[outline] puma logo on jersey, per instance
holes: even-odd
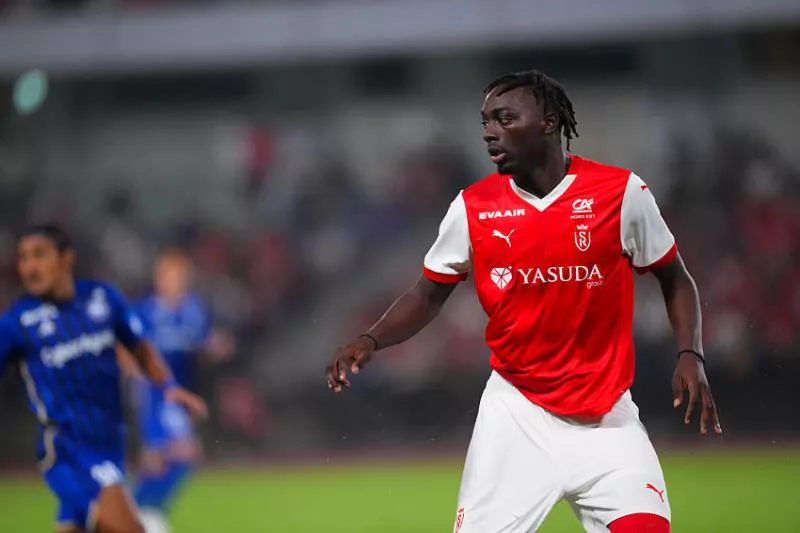
[[[526,214],[526,210],[522,208],[518,209],[489,211],[479,213],[479,220],[502,218],[510,217],[525,216]]]
[[[505,235],[498,230],[496,229],[492,231],[492,236],[495,237],[505,240],[509,247],[511,247],[511,243],[510,238],[512,234],[513,234],[515,230],[513,229],[507,234],[509,235]]]
[[[647,483],[645,486],[646,489],[651,490],[656,493],[659,497],[662,503],[665,503],[665,497],[664,499],[665,490],[660,490],[650,483]]]

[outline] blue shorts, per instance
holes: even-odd
[[[184,407],[164,400],[163,392],[149,384],[140,384],[137,388],[136,394],[140,439],[143,447],[151,449],[162,450],[175,441],[182,441],[194,439],[194,431],[190,416]]]
[[[46,452],[42,461],[44,479],[59,502],[57,521],[59,528],[76,527],[92,533],[96,526],[96,505],[99,494],[104,488],[124,483],[124,449],[121,445],[118,450],[108,451],[99,451],[79,448],[59,438],[51,439],[45,443]]]

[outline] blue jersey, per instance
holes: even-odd
[[[154,294],[142,300],[138,306],[137,310],[144,323],[147,335],[159,350],[170,368],[177,382],[183,386],[190,386],[193,358],[203,347],[209,334],[210,324],[207,310],[201,299],[193,294],[186,295],[177,305],[171,306]]]
[[[76,293],[74,299],[62,303],[24,295],[0,319],[0,371],[11,363],[17,365],[24,383],[30,406],[43,428],[39,448],[40,459],[47,460],[59,449],[89,449],[101,451],[118,451],[124,448],[124,427],[123,406],[119,386],[120,371],[116,360],[115,345],[117,341],[132,349],[142,339],[143,329],[141,322],[116,289],[103,283],[80,280],[75,285]]]

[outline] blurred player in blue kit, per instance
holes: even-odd
[[[76,279],[73,272],[76,256],[68,236],[56,226],[43,225],[28,228],[17,239],[17,268],[25,292],[0,319],[0,372],[10,365],[18,367],[32,409],[40,424],[37,446],[39,465],[46,482],[58,500],[57,532],[144,533],[135,508],[125,489],[124,464],[125,439],[122,395],[120,389],[120,369],[116,357],[115,344],[124,345],[148,381],[173,403],[182,405],[195,415],[205,415],[206,409],[204,402],[178,385],[156,348],[143,337],[142,322],[117,290],[106,283]]]
[[[156,260],[153,271],[153,292],[139,303],[137,310],[144,323],[145,334],[162,353],[176,380],[182,386],[189,387],[192,381],[192,372],[196,357],[201,353],[217,361],[225,359],[233,353],[233,343],[224,333],[212,330],[208,311],[200,297],[191,290],[191,263],[186,254],[178,248],[168,248],[161,252]],[[140,379],[132,360],[122,349],[119,357],[123,366],[134,378],[134,400],[138,423],[141,448],[139,479],[134,492],[136,501],[141,509],[142,522],[166,528],[165,515],[175,495],[200,457],[200,446],[190,418],[184,406],[169,401],[160,388]]]

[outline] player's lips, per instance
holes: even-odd
[[[504,161],[507,156],[506,152],[501,149],[496,147],[490,146],[487,151],[488,151],[491,160],[493,164],[498,164]]]

